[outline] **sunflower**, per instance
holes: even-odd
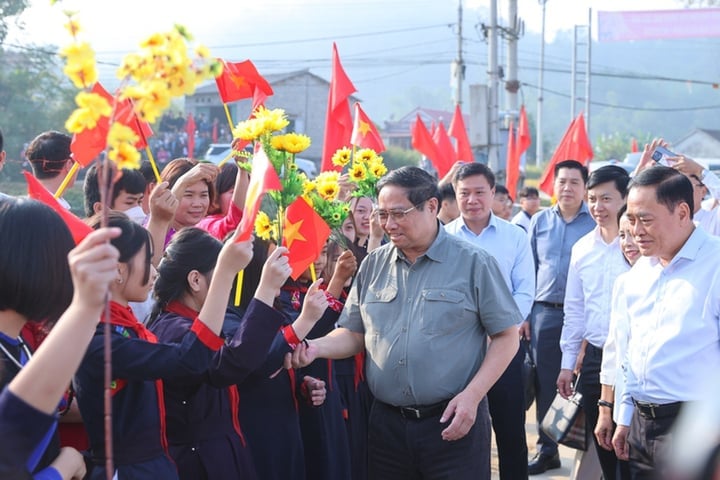
[[[351,158],[351,151],[348,147],[344,147],[336,151],[332,158],[332,164],[338,166],[343,167],[348,164]]]
[[[357,163],[371,163],[376,161],[377,155],[375,151],[368,148],[357,151],[354,160]]]
[[[351,181],[358,182],[365,180],[367,177],[367,170],[363,164],[359,163],[355,163],[349,172],[349,176]]]
[[[261,211],[257,215],[254,226],[255,231],[259,238],[267,241],[272,237],[273,229],[273,225],[269,217],[266,213]]]
[[[283,136],[283,149],[289,153],[294,154],[300,153],[308,148],[311,144],[311,139],[306,135],[294,133],[289,133]]]
[[[282,131],[289,123],[284,111],[281,109],[276,109],[270,110],[261,105],[254,113],[255,119],[262,124],[262,128],[263,132]]]
[[[334,201],[337,197],[340,190],[339,185],[335,182],[326,182],[317,185],[317,190],[321,197],[326,200],[330,201]]]
[[[264,132],[263,127],[263,123],[255,119],[251,119],[238,123],[236,127],[233,131],[233,136],[241,139],[247,141],[251,141],[255,140],[261,136]]]
[[[387,167],[381,162],[376,161],[368,165],[369,171],[376,177],[380,177],[384,176],[387,172]],[[377,157],[380,158],[382,157]]]
[[[326,171],[320,173],[315,179],[315,183],[319,186],[320,184],[327,183],[338,183],[340,174],[335,171],[330,170]]]

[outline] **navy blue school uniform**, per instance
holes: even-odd
[[[299,381],[305,376],[311,376],[325,382],[327,392],[325,400],[321,406],[314,406],[308,401],[299,401],[300,423],[304,446],[307,478],[315,480],[351,479],[351,471],[349,445],[343,412],[344,408],[334,373],[334,361],[327,359],[317,359],[307,366],[296,370]],[[298,317],[308,286],[290,282],[282,288],[279,299],[285,313],[294,320]],[[341,306],[337,304],[336,309],[328,308],[305,338],[311,339],[324,336],[335,328]]]
[[[32,352],[28,345],[23,341],[21,337],[12,338],[0,332],[0,391],[4,389],[19,372],[22,367],[30,360]],[[46,432],[45,436],[38,442],[32,456],[29,460],[29,471],[37,472],[45,468],[56,458],[60,451],[60,443],[57,431],[57,422],[54,422]]]
[[[305,459],[299,421],[295,391],[296,378],[294,369],[287,370],[282,367],[285,355],[293,350],[281,328],[273,340],[264,363],[237,386],[241,400],[239,411],[239,417],[258,477],[263,480],[305,480]],[[241,325],[242,309],[238,307],[229,307],[223,327],[223,335],[232,336]],[[288,319],[283,314],[284,326],[289,325]]]
[[[167,451],[162,379],[172,379],[201,374],[207,370],[216,351],[225,343],[197,318],[178,344],[154,344],[154,335],[138,322],[129,308],[110,301],[111,314],[112,384],[112,418],[114,462],[119,479],[178,479],[177,470]],[[74,378],[74,384],[79,408],[89,436],[91,465],[87,479],[104,479],[105,447],[103,421],[103,378],[104,324],[100,323]]]
[[[181,480],[195,480],[210,479],[215,480],[258,479],[256,472],[239,423],[238,411],[240,399],[235,383],[243,381],[249,373],[259,367],[264,361],[270,346],[283,320],[283,316],[272,308],[253,298],[236,333],[216,355],[209,370],[203,374],[164,381],[167,433],[170,453],[177,466]],[[151,329],[157,336],[159,341],[170,343],[180,341],[190,328],[197,312],[177,302],[171,302],[152,324]]]

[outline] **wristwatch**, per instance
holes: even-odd
[[[605,400],[600,399],[597,403],[598,407],[604,407],[608,408],[612,410],[614,406],[614,404]]]

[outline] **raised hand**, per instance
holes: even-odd
[[[162,182],[154,187],[150,195],[149,204],[151,222],[153,220],[165,223],[169,223],[173,220],[179,201],[177,197],[170,191],[168,182]]]
[[[292,270],[290,266],[286,255],[288,251],[286,247],[277,247],[268,257],[263,267],[259,284],[255,294],[255,298],[269,305],[273,304],[274,299],[279,293],[282,286],[286,281]]]

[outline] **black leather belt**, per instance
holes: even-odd
[[[633,400],[633,402],[639,414],[646,418],[651,418],[651,419],[671,417],[677,416],[684,402],[677,402],[665,404],[658,404]]]
[[[449,402],[448,400],[434,404],[425,406],[413,406],[401,407],[385,404],[384,405],[392,410],[397,411],[403,418],[408,419],[417,420],[439,416],[443,413]]]
[[[553,308],[559,309],[563,309],[564,306],[563,303],[557,303],[542,301],[537,301],[536,303]]]

